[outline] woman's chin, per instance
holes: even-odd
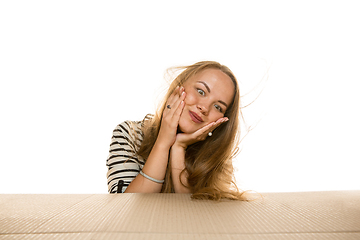
[[[193,133],[197,130],[199,129],[195,129],[192,127],[179,125],[178,130],[179,134],[180,133],[190,134]]]
[[[189,134],[193,133],[199,129],[201,128],[200,124],[197,124],[188,119],[187,119],[182,116],[179,121],[178,131],[179,131],[183,133]]]

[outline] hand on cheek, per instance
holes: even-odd
[[[212,122],[192,133],[178,133],[174,145],[177,146],[181,147],[186,149],[189,145],[196,143],[196,142],[205,140],[206,138],[210,136],[209,133],[213,131],[219,126],[229,120],[227,117],[223,117],[214,122]]]
[[[179,122],[184,106],[184,101],[186,94],[181,87],[177,87],[168,99],[165,105],[165,108],[163,112],[162,120],[158,136],[157,141],[161,142],[161,146],[171,147],[174,143],[176,139],[176,134]]]
[[[206,134],[212,133],[212,131],[213,131],[219,126],[223,123],[227,122],[229,119],[227,117],[224,117],[220,118],[215,122],[209,124],[209,125],[212,124],[212,125],[208,131],[207,130]],[[210,134],[209,136],[211,136]]]

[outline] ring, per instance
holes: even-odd
[[[170,105],[167,105],[167,108],[170,109],[171,109]]]
[[[212,136],[212,132],[209,132],[208,135],[210,138]]]

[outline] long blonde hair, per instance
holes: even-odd
[[[145,124],[143,131],[143,140],[137,153],[145,159],[147,159],[157,138],[161,124],[162,116],[167,100],[177,86],[182,86],[189,78],[206,69],[219,69],[230,77],[234,85],[235,91],[234,97],[232,102],[225,112],[225,117],[229,117],[229,121],[220,125],[213,133],[212,137],[188,146],[185,156],[185,168],[182,173],[183,175],[186,171],[188,175],[188,184],[192,194],[192,198],[219,200],[223,198],[241,200],[243,200],[242,194],[237,187],[234,178],[232,161],[237,152],[239,143],[240,131],[239,121],[241,116],[240,103],[240,95],[238,83],[232,71],[227,67],[217,62],[211,61],[202,61],[189,66],[179,68],[184,69],[172,82],[164,99],[151,121]],[[167,193],[174,192],[174,188],[169,164],[166,171],[165,181],[162,188],[161,192]]]

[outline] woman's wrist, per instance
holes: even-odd
[[[174,144],[171,148],[170,152],[171,156],[171,169],[174,170],[178,170],[182,171],[185,167],[185,160],[184,162],[185,157],[186,149],[180,145],[176,145]]]
[[[175,149],[179,151],[182,150],[186,151],[187,147],[188,147],[187,144],[177,141],[175,141],[171,148],[171,149]]]
[[[183,146],[176,144],[174,144],[171,149],[170,153],[171,167],[172,179],[174,187],[176,193],[189,193],[190,189],[186,187],[184,187],[188,185],[187,181],[187,177],[188,177],[186,172],[187,171],[183,172],[186,167],[185,166],[185,156],[186,150]],[[185,186],[182,185],[185,184]]]
[[[153,146],[153,149],[156,149],[160,151],[164,151],[168,152],[170,150],[171,146],[171,145],[169,146],[168,142],[164,141],[162,141],[162,140],[158,138],[155,142]]]

